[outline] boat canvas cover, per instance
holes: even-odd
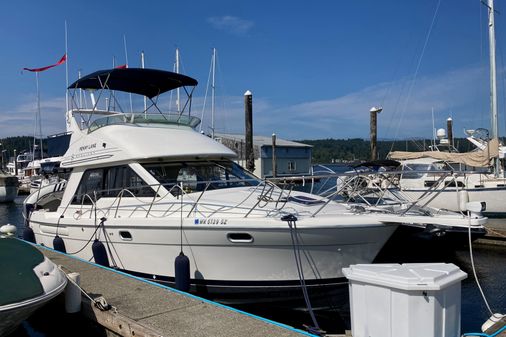
[[[431,158],[443,161],[464,164],[473,167],[486,167],[490,166],[491,160],[493,158],[498,157],[499,150],[498,145],[498,139],[496,138],[490,140],[487,146],[484,150],[462,153],[454,153],[434,151],[411,152],[403,151],[393,151],[387,156],[391,159],[398,160],[402,160],[426,158]]]
[[[2,272],[0,274],[0,285],[2,289],[0,292],[0,307],[9,304],[24,301],[41,295],[45,292],[39,279],[32,269],[44,261],[44,257],[42,253],[29,244],[18,239],[12,238],[0,238],[0,252]]]
[[[150,99],[163,93],[184,86],[195,86],[199,83],[193,78],[180,74],[167,71],[153,69],[135,68],[113,68],[115,69],[101,70],[88,75],[78,80],[69,86],[69,89],[101,89],[114,90],[143,95]]]

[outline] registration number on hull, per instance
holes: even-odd
[[[197,224],[216,225],[226,225],[228,221],[228,219],[218,218],[198,218],[194,219],[194,224],[199,225]]]

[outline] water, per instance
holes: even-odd
[[[398,242],[388,244],[378,257],[376,262],[441,262],[454,263],[468,274],[468,278],[462,282],[462,297],[461,320],[462,332],[479,332],[481,326],[490,316],[482,299],[473,277],[468,248],[464,247],[451,248],[424,243],[410,244],[406,245]],[[84,319],[63,313],[63,304],[53,303],[44,310],[40,310],[20,326],[12,336],[17,337],[49,337],[73,335],[86,336],[103,336],[103,331]],[[477,273],[483,289],[494,312],[506,312],[506,247],[483,246],[473,245],[474,257]],[[340,304],[336,310],[317,312],[316,316],[321,328],[330,333],[338,333],[349,328],[349,303],[346,299],[334,299]],[[313,325],[307,312],[266,308],[242,307],[243,310],[302,329],[304,325]],[[13,204],[0,204],[0,224],[10,223],[18,226],[21,236],[24,221],[21,212],[23,197],[18,197]]]

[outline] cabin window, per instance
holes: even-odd
[[[445,184],[446,187],[459,187],[461,188],[465,187],[464,183],[461,181],[456,181],[456,182],[453,180],[450,181],[446,181]]]
[[[257,178],[251,175],[238,165],[230,161],[195,161],[193,162],[184,162],[152,163],[143,165],[145,169],[174,195],[178,195],[180,189],[175,185],[183,184],[183,189],[188,193],[199,191],[257,185],[258,181]]]
[[[72,202],[74,204],[90,204],[103,197],[115,198],[118,197],[154,197],[155,191],[149,186],[129,167],[125,165],[113,167],[88,170],[84,173]]]
[[[415,164],[409,163],[411,164],[404,164],[402,167],[402,172],[403,170],[402,177],[404,179],[418,179],[423,177],[424,175],[429,173],[429,171],[434,171],[436,172],[442,169],[432,164]]]

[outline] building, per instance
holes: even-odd
[[[313,146],[277,138],[275,150],[276,164],[277,168],[276,173],[276,177],[300,175],[306,175],[310,174],[311,169],[312,147]],[[253,149],[255,161],[255,169],[253,173],[257,176],[263,178],[273,177],[273,157],[272,136],[253,136]],[[237,153],[238,157],[237,161],[241,166],[245,166],[245,136],[236,134],[214,134],[217,140]]]

